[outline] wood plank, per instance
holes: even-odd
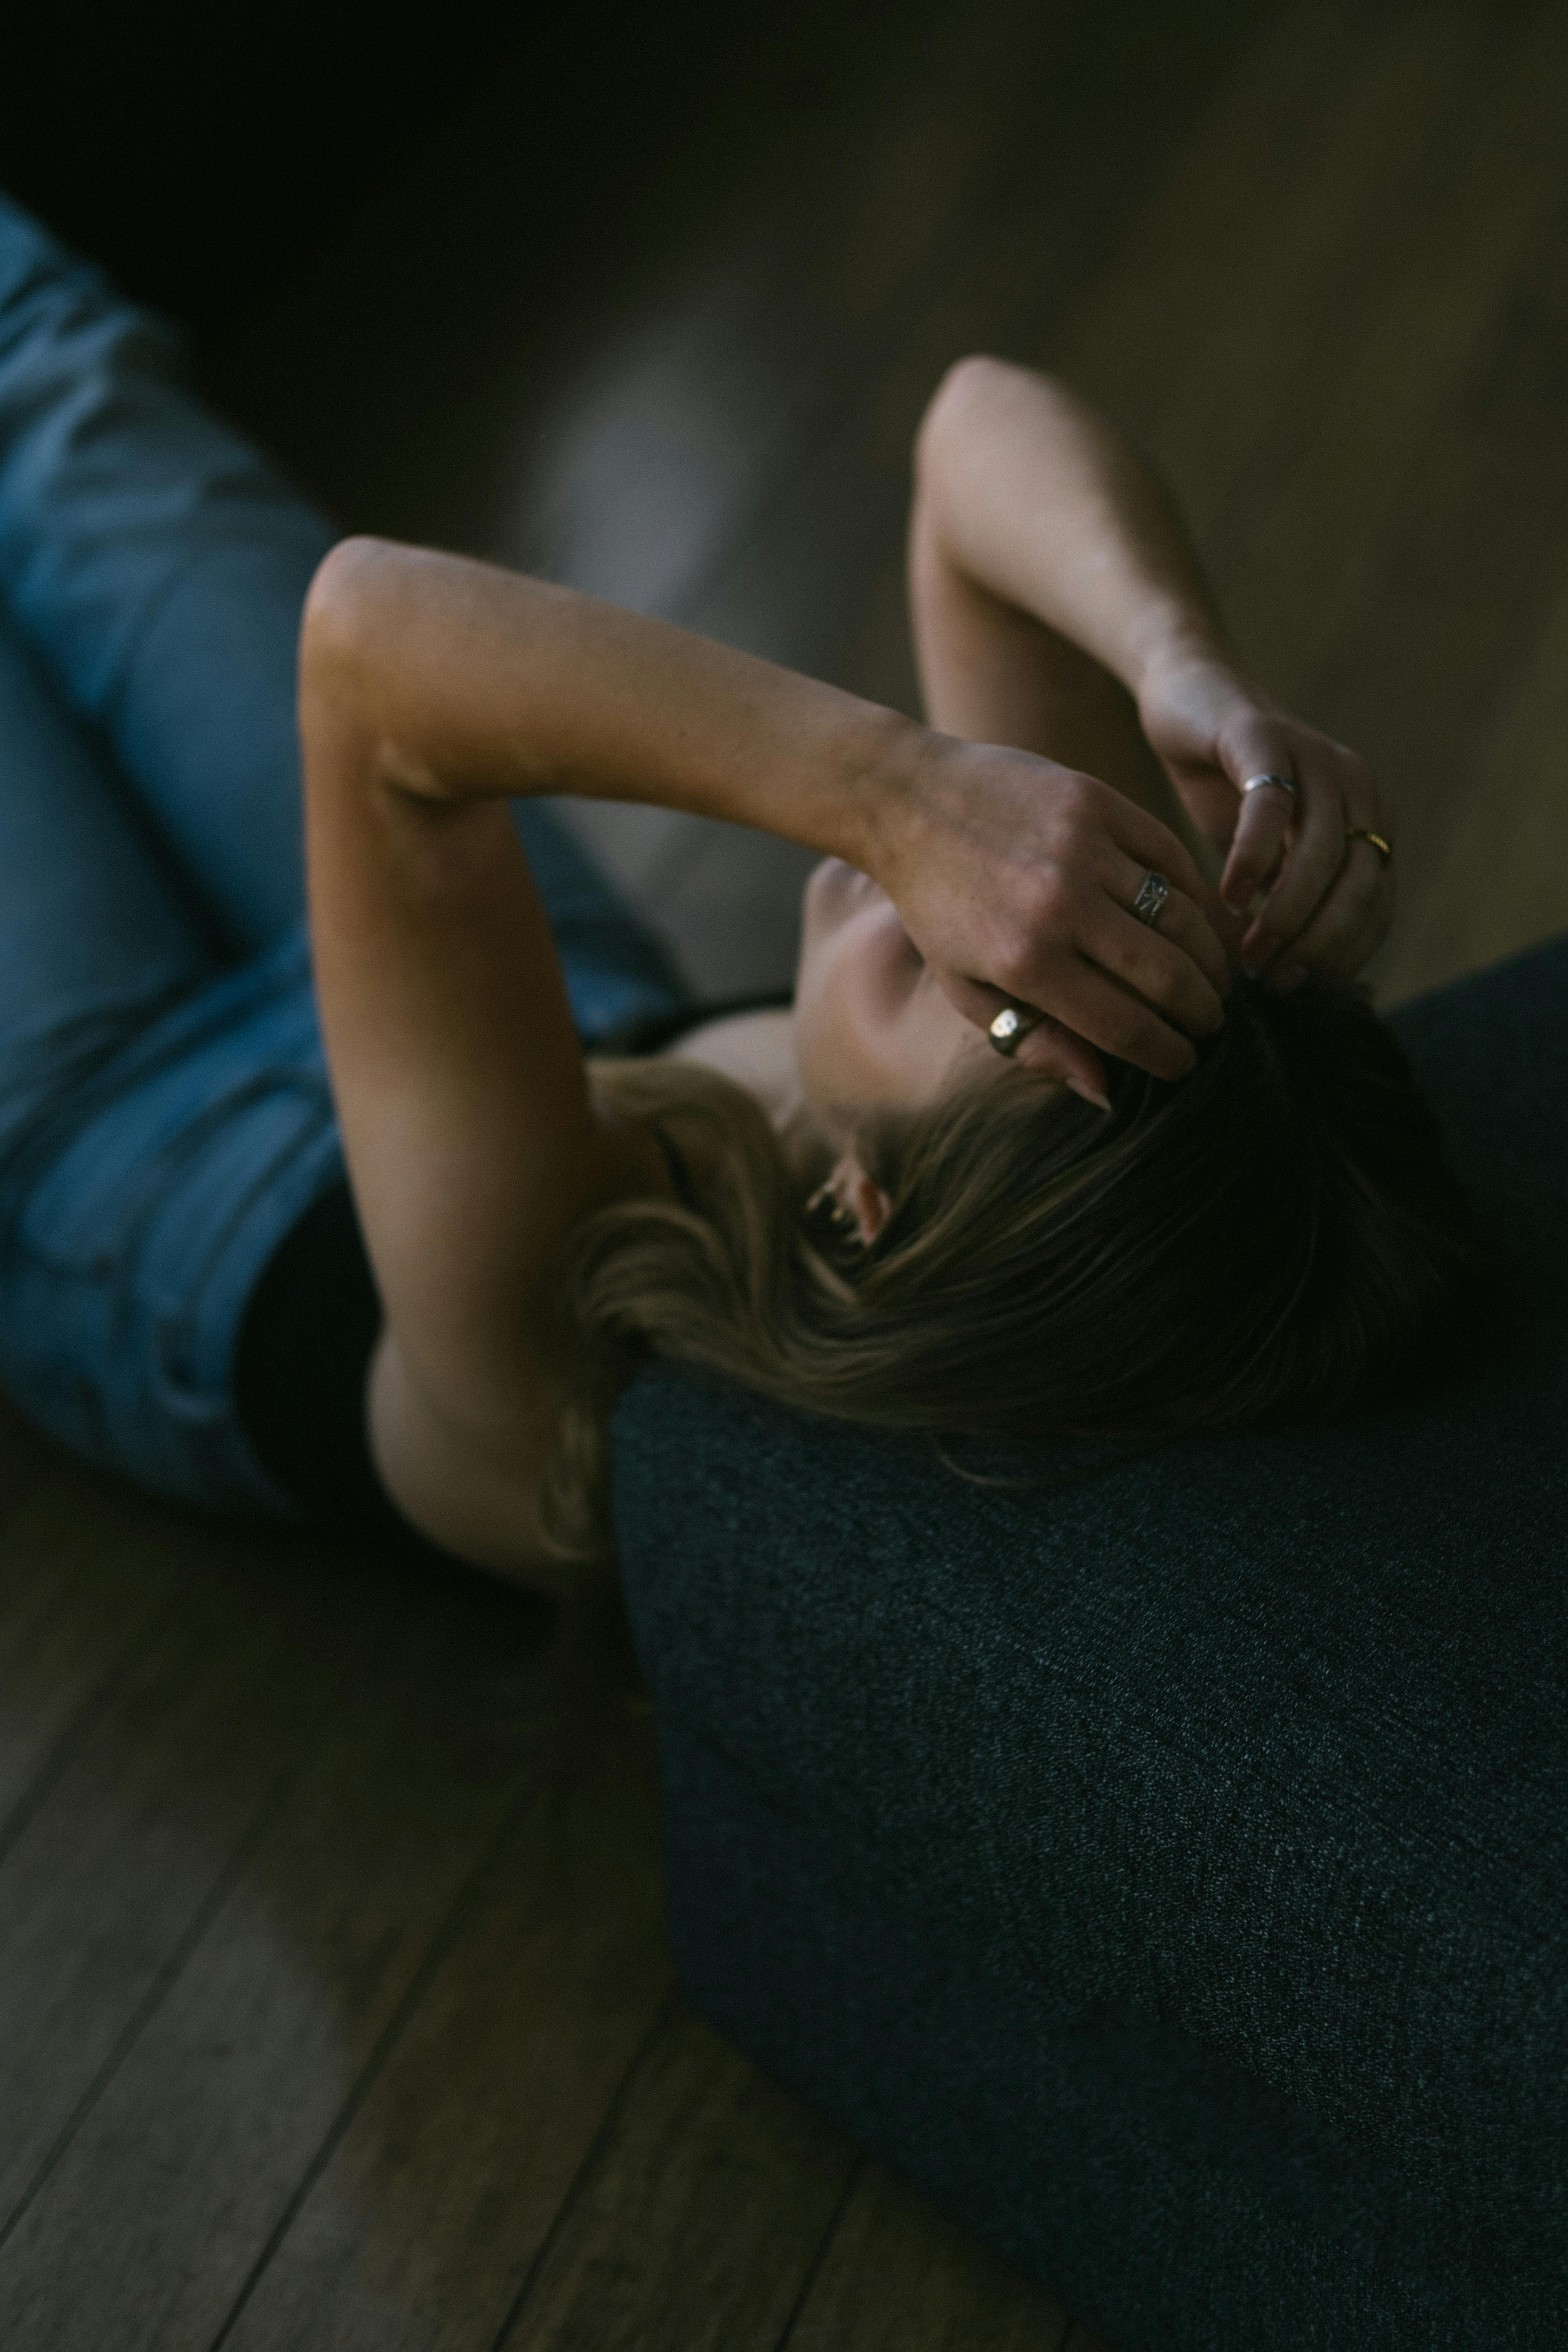
[[[116,1680],[190,1579],[191,1568],[159,1539],[148,1512],[56,1479],[40,1486],[0,1527],[0,1859],[4,1856],[114,1689]]]
[[[1152,194],[1119,247],[1067,312],[1041,317],[1041,340],[1026,357],[1068,370],[1089,396],[1134,431],[1146,431],[1175,392],[1184,368],[1216,318],[1227,314],[1238,276],[1256,278],[1268,247],[1282,177],[1287,189],[1348,83],[1360,74],[1381,13],[1300,5],[1269,11],[1231,68],[1196,96]]]
[[[838,677],[844,645],[858,628],[866,590],[893,548],[901,551],[912,439],[921,411],[947,364],[973,349],[1038,344],[1044,320],[1071,308],[1127,232],[1183,130],[1182,107],[1257,12],[1238,5],[1176,21],[1166,10],[1136,10],[1123,43],[1108,51],[1096,20],[1078,10],[1058,12],[1047,45],[1009,58],[1015,92],[993,125],[991,170],[952,195],[952,217],[918,269],[909,268],[900,314],[852,358],[856,373],[780,467],[724,562],[689,609],[691,624],[771,656]]]
[[[906,208],[931,236],[921,265],[885,273],[903,289],[903,315],[847,356],[834,397],[806,413],[731,532],[730,546],[679,615],[709,634],[836,680],[898,709],[917,707],[903,593],[902,554],[913,438],[923,407],[948,364],[972,348],[1027,348],[1037,341],[1041,316],[1068,306],[1121,234],[1181,125],[1183,101],[1251,11],[1209,10],[1202,26],[1152,13],[1123,47],[1109,57],[1079,11],[1059,11],[1044,48],[1021,47],[1009,62],[1015,89],[991,127],[989,168],[949,188],[935,167],[950,216],[937,229],[931,197]],[[698,841],[673,826],[655,893],[694,972],[720,949],[731,986],[762,941],[774,942],[768,979],[784,982],[792,973],[801,863],[778,847],[745,853],[731,840]],[[609,811],[588,818],[596,842],[609,847],[616,820]]]
[[[1406,926],[1386,972],[1386,992],[1395,1000],[1498,959],[1568,928],[1568,864],[1562,854],[1568,838],[1568,594],[1566,589],[1548,614],[1521,683],[1504,710],[1472,791],[1460,813],[1428,894]]]
[[[622,1733],[577,1758],[565,1780],[531,1798],[499,1844],[416,2009],[305,2179],[275,2245],[213,2342],[238,2352],[475,2352],[493,2340],[598,2133],[605,2110],[668,1997],[646,1718],[622,1708]]]
[[[594,2162],[574,2193],[496,2344],[508,2352],[774,2352],[858,2159],[849,2143],[688,2013],[679,2011],[637,2067]]]
[[[904,544],[913,436],[925,404],[948,364],[973,349],[1002,350],[1037,363],[1083,314],[1100,316],[1091,296],[1108,272],[1119,280],[1121,248],[1139,242],[1141,222],[1163,216],[1183,187],[1189,122],[1258,12],[1237,7],[1205,11],[1199,23],[1164,11],[1144,16],[1113,52],[1087,40],[1082,24],[1061,25],[1044,59],[1017,68],[1038,129],[999,168],[898,328],[873,354],[831,428],[777,484],[692,619],[696,626],[830,677],[852,690],[914,713],[918,706],[905,600]],[[1225,121],[1252,121],[1270,78],[1297,94],[1304,71],[1300,42],[1260,72],[1248,53],[1220,110]],[[1134,376],[1145,384],[1169,373],[1170,353],[1143,340]],[[1134,266],[1135,303],[1147,302],[1146,259]],[[718,877],[699,879],[711,900]]]
[[[1142,349],[1143,383],[1142,426],[1199,525],[1227,604],[1258,629],[1258,581],[1244,570],[1266,535],[1278,671],[1288,639],[1298,675],[1271,681],[1298,691],[1329,730],[1368,751],[1394,807],[1408,803],[1401,841],[1402,916],[1377,974],[1384,997],[1404,995],[1451,968],[1429,926],[1423,949],[1405,944],[1443,869],[1500,691],[1514,688],[1519,646],[1534,635],[1563,541],[1566,442],[1550,370],[1564,312],[1563,163],[1568,142],[1558,25],[1430,11],[1398,20],[1328,80],[1328,105],[1300,116],[1295,140],[1281,146],[1251,246],[1229,234],[1230,288],[1208,325],[1192,292],[1211,268],[1201,204],[1181,199],[1182,167],[1134,244],[1139,257],[1099,288],[1085,352],[1068,351],[1072,371],[1105,397],[1092,375],[1097,335],[1124,368],[1123,400],[1137,394],[1140,326],[1159,314],[1141,288],[1162,271],[1192,321],[1162,371]],[[1463,323],[1466,254],[1448,250],[1458,223],[1494,221],[1500,180],[1505,214],[1501,251],[1470,253],[1470,299],[1483,315],[1468,342]],[[1226,105],[1203,129],[1199,196],[1211,202],[1228,119],[1239,188],[1249,133]],[[1510,919],[1500,878],[1498,919],[1477,934],[1501,947],[1554,927],[1557,902],[1538,894],[1527,919]],[[1334,620],[1314,551],[1351,562],[1350,610]],[[1408,302],[1412,284],[1458,336],[1452,350],[1435,349]],[[1308,457],[1335,412],[1365,466],[1358,486],[1342,441]],[[1492,868],[1468,862],[1460,887],[1472,905],[1490,903]],[[1292,477],[1297,488],[1289,528],[1268,533],[1269,501]],[[1352,507],[1369,530],[1359,558],[1345,517]]]
[[[1074,2326],[1061,2306],[975,2242],[884,2167],[868,2162],[858,2171],[822,2259],[778,2352],[1091,2352],[1096,2339]]]
[[[889,92],[885,73],[843,92],[828,116],[792,130],[772,167],[766,202],[745,204],[719,256],[660,312],[563,395],[521,488],[501,510],[547,519],[536,542],[521,538],[498,551],[805,669],[837,677],[871,568],[901,544],[912,431],[942,367],[971,342],[1004,341],[1021,290],[1033,306],[1052,267],[1080,272],[1151,165],[1149,126],[1137,110],[1113,143],[1072,122],[1059,53],[1083,45],[1084,13],[1000,10],[928,28],[918,68]],[[789,982],[796,951],[799,891],[811,860],[787,845],[686,818],[595,807],[564,812],[670,940],[693,983],[710,994]],[[1074,194],[1074,222],[1042,240],[1038,191],[1019,185],[1019,156],[1028,183],[1048,167],[1055,189]]]
[[[1498,325],[1510,279],[1532,236],[1552,207],[1561,169],[1562,78],[1568,62],[1568,23],[1552,11],[1477,105],[1451,173],[1422,211],[1418,247],[1363,342],[1342,354],[1335,395],[1283,480],[1248,547],[1216,580],[1244,658],[1288,703],[1308,708],[1313,681],[1335,645],[1355,625],[1373,583],[1391,519],[1407,485],[1418,480],[1430,436]]]
[[[1543,932],[1564,919],[1546,873],[1531,877],[1521,898],[1521,869],[1498,855],[1540,791],[1555,805],[1548,677],[1531,678],[1561,585],[1568,521],[1568,416],[1561,394],[1562,353],[1568,332],[1568,173],[1557,204],[1514,278],[1489,352],[1433,435],[1422,471],[1392,519],[1367,606],[1319,677],[1313,694],[1323,722],[1343,739],[1363,744],[1379,770],[1400,822],[1400,918],[1377,972],[1380,991],[1390,1002]],[[1521,698],[1520,730],[1499,761],[1498,744]],[[1460,930],[1450,932],[1445,901],[1459,915]]]
[[[1220,574],[1233,570],[1254,523],[1250,504],[1334,394],[1347,347],[1380,311],[1419,208],[1419,182],[1436,141],[1443,141],[1485,37],[1477,19],[1424,11],[1380,30],[1374,23],[1338,24],[1346,48],[1317,107],[1308,110],[1306,77],[1271,89],[1272,106],[1227,107],[1226,139],[1215,123],[1201,140],[1211,174],[1228,189],[1228,233],[1205,235],[1175,206],[1163,207],[1158,250],[1166,262],[1165,303],[1185,293],[1185,320],[1163,343],[1145,340],[1139,379],[1117,402],[1173,484],[1207,560]],[[1070,369],[1095,382],[1093,354],[1073,352]],[[1134,292],[1132,308],[1148,319],[1148,299]]]
[[[201,1937],[326,1711],[331,1677],[289,1648],[261,1593],[197,1577],[135,1659],[114,1696],[24,1823],[0,1866],[0,2106],[7,2124],[0,2152],[0,2244],[7,2241],[64,2152],[79,2120],[116,2070]]]
[[[402,1703],[389,1696],[349,1709],[227,1891],[196,1951],[77,2132],[8,2245],[0,2273],[0,2340],[16,2348],[113,2343],[119,2352],[206,2352],[303,2177],[430,1959],[455,1901],[515,1799],[518,1771],[474,1773],[448,1744],[411,1732]]]

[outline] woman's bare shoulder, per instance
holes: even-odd
[[[727,1013],[688,1032],[668,1051],[670,1057],[698,1063],[739,1085],[758,1100],[776,1127],[784,1127],[796,1113],[800,1101],[800,1087],[795,1045],[793,1012],[785,1006]]]
[[[491,1349],[458,1381],[432,1381],[428,1367],[400,1346],[395,1325],[387,1325],[373,1360],[367,1381],[366,1413],[371,1452],[385,1490],[405,1516],[435,1542],[477,1566],[536,1590],[564,1593],[579,1582],[579,1567],[552,1555],[543,1509],[546,1475],[561,1424],[560,1383],[545,1341],[521,1318],[510,1349]],[[617,1202],[670,1193],[672,1186],[665,1157],[639,1121],[610,1118],[613,1171],[583,1205],[584,1215]]]

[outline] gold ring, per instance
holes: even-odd
[[[1391,861],[1393,851],[1392,844],[1375,832],[1366,828],[1352,827],[1346,830],[1346,843],[1356,840],[1363,840],[1369,843],[1378,853],[1385,865]]]
[[[1040,1024],[1043,1016],[1030,1007],[1009,1003],[998,1013],[988,1025],[987,1034],[994,1050],[1006,1058],[1011,1058],[1032,1030]]]

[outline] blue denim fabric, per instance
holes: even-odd
[[[173,1496],[221,1509],[275,1514],[288,1507],[255,1456],[232,1405],[231,1360],[244,1309],[269,1255],[342,1168],[311,993],[304,919],[294,670],[300,611],[312,571],[336,534],[247,442],[205,412],[188,387],[178,339],[0,198],[0,1383],[27,1413],[76,1452]],[[515,818],[560,945],[574,1013],[586,1043],[680,1008],[685,998],[663,952],[547,812],[519,804]]]

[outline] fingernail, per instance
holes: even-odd
[[[1066,1082],[1071,1091],[1080,1098],[1105,1113],[1111,1111],[1111,1102],[1104,1094],[1097,1091],[1079,1080],[1069,1077]]]

